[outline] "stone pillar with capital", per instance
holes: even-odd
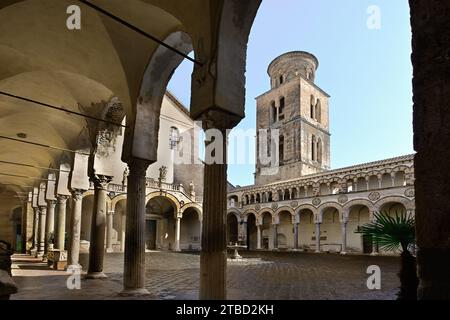
[[[93,179],[95,191],[94,194],[94,201],[91,225],[91,232],[89,256],[89,265],[88,272],[85,279],[102,279],[107,277],[103,272],[103,266],[105,247],[107,204],[106,202],[107,198],[107,187],[112,178],[113,177],[102,175],[95,175]]]
[[[294,240],[293,238],[294,244],[293,243],[294,250],[298,250],[299,249],[298,242],[298,228],[299,224],[298,222],[294,222],[293,227],[294,225]]]
[[[124,212],[121,217],[121,229],[120,246],[120,251],[123,252],[124,252],[125,248],[126,228],[126,215]]]
[[[345,255],[347,254],[347,229],[349,212],[348,209],[344,209],[344,210],[341,214],[341,250],[340,254]]]
[[[151,162],[147,160],[132,158],[128,161],[129,173],[128,178],[127,195],[126,240],[125,242],[123,283],[124,287],[120,295],[144,295],[149,294],[145,287],[145,223],[146,201],[146,171]]]
[[[206,137],[210,141],[205,141],[206,149],[206,153],[204,171],[203,219],[202,232],[202,249],[200,259],[200,284],[199,297],[201,300],[208,299],[226,299],[226,273],[227,257],[226,234],[227,187],[227,130],[233,128],[241,119],[224,112],[217,110],[211,110],[204,114],[202,117]]]
[[[38,246],[36,256],[41,258],[44,254],[45,248],[45,235],[46,221],[47,207],[45,206],[39,206],[39,217],[38,222],[39,220],[38,231]]]
[[[261,226],[262,225],[257,225],[257,250],[261,250],[262,233]]]
[[[77,189],[72,190],[72,195],[73,203],[71,217],[69,235],[68,261],[68,269],[76,269],[81,268],[79,263],[80,241],[81,227],[82,205],[82,197],[85,190]]]
[[[33,207],[33,213],[34,211],[33,218],[33,232],[32,237],[33,241],[32,243],[32,247],[30,251],[31,255],[35,255],[37,251],[38,245],[38,232],[39,220],[39,211],[38,207]]]
[[[177,252],[181,251],[180,246],[180,236],[181,220],[182,216],[181,214],[177,214],[176,219],[175,240],[175,251]]]
[[[65,250],[65,237],[66,229],[65,231],[66,225],[66,205],[67,201],[70,197],[66,195],[58,195],[57,198],[57,215],[55,233],[55,249],[64,250]]]
[[[114,211],[112,210],[108,210],[107,215],[107,220],[106,239],[106,252],[109,253],[113,252],[113,227]]]
[[[372,256],[377,256],[379,254],[378,243],[376,240],[377,239],[372,239],[372,252],[369,254]],[[371,221],[375,221],[375,219],[376,219],[374,215],[375,211],[371,211],[370,210],[369,215]]]
[[[318,253],[320,253],[320,224],[321,224],[320,222],[316,222],[315,224],[316,244],[316,248],[315,252]]]

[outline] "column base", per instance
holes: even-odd
[[[124,297],[133,297],[146,296],[150,295],[150,294],[147,289],[143,288],[124,288],[119,294],[119,296]]]
[[[86,274],[85,279],[104,279],[109,278],[102,272],[88,272],[90,273]]]
[[[380,254],[377,252],[374,252],[370,253],[370,256],[377,256]]]
[[[317,253],[321,253],[321,251],[320,250],[316,250],[313,252]]]
[[[114,253],[114,249],[110,248],[108,248],[104,251],[106,251],[106,253]]]
[[[347,252],[343,251],[341,251],[340,254],[343,255],[347,255]]]

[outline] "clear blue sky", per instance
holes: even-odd
[[[412,153],[412,68],[410,60],[411,48],[411,35],[409,19],[409,8],[407,0],[313,0],[263,0],[250,35],[247,60],[245,117],[237,127],[242,129],[255,128],[256,118],[256,104],[254,98],[270,89],[269,79],[266,72],[268,64],[279,55],[287,51],[300,50],[311,52],[318,58],[320,63],[316,78],[316,84],[330,94],[331,168],[337,168]],[[192,64],[185,61],[177,70],[169,85],[169,89],[188,107],[190,102],[190,74],[192,70]],[[235,185],[244,185],[253,184],[254,165],[230,165],[228,171],[228,180]],[[368,15],[367,10],[370,5],[377,5],[381,11],[381,29],[370,30],[367,26]]]

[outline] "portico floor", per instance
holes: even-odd
[[[314,299],[369,299],[395,299],[399,281],[397,275],[399,268],[399,257],[393,257],[354,255],[342,256],[334,254],[295,253],[281,252],[239,252],[250,260],[239,263],[228,262],[228,298],[241,300],[252,299],[289,299],[293,300]],[[122,288],[123,255],[118,253],[105,255],[105,272],[109,278],[105,280],[81,280],[81,290],[67,290],[66,282],[69,276],[66,272],[49,270],[40,260],[24,255],[13,255],[13,271],[14,279],[19,287],[19,292],[10,299],[37,299],[41,300],[52,299],[124,299],[118,295]],[[199,255],[190,253],[152,252],[146,254],[146,288],[152,294],[144,299],[197,299],[199,282]],[[369,290],[366,285],[366,281],[369,276],[366,272],[368,265],[378,265],[381,269],[381,290]],[[87,254],[81,257],[82,264],[86,266]]]

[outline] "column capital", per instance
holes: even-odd
[[[85,190],[78,189],[75,189],[71,190],[73,198],[76,201],[80,201],[82,200],[83,192],[84,194]]]
[[[115,211],[114,213],[114,210],[108,210],[107,213],[107,215],[114,215]]]
[[[54,208],[56,205],[57,201],[55,200],[45,200],[47,201],[47,205],[50,207]]]
[[[131,176],[144,176],[146,175],[146,171],[149,165],[153,163],[153,161],[145,160],[136,158],[132,158],[126,161],[129,169],[128,179]]]
[[[206,111],[196,118],[202,121],[202,125],[204,130],[211,129],[217,129],[223,131],[234,128],[241,120],[242,118],[236,115],[229,113],[224,110],[217,108],[211,108]]]
[[[108,185],[111,181],[112,180],[112,176],[100,175],[95,174],[92,178],[92,180],[96,189],[105,190],[106,190]]]
[[[58,205],[62,205],[66,203],[66,201],[71,197],[67,195],[57,195],[57,201]]]

